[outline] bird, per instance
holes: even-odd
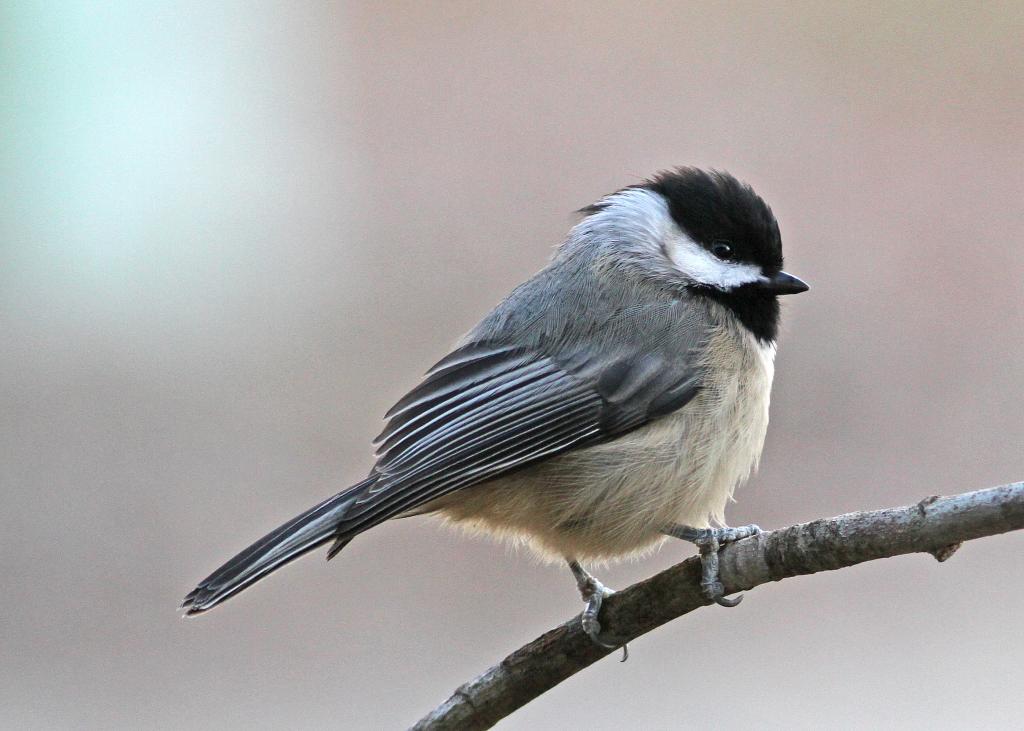
[[[375,440],[375,463],[367,477],[288,521],[229,560],[189,592],[181,606],[189,616],[206,612],[307,552],[330,543],[326,556],[331,559],[358,535],[391,519],[432,514],[456,525],[529,547],[545,560],[568,563],[585,606],[580,618],[584,632],[606,647],[599,616],[603,600],[612,592],[584,567],[648,553],[672,537],[695,543],[701,556],[701,590],[708,601],[734,607],[742,597],[726,598],[718,573],[718,549],[761,532],[757,525],[727,527],[723,513],[736,488],[757,468],[767,429],[782,296],[808,291],[808,284],[784,271],[780,227],[770,207],[750,186],[725,171],[679,166],[612,193],[579,210],[580,217],[544,268],[512,291],[385,414],[385,427]]]

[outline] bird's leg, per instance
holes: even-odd
[[[585,631],[595,643],[614,649],[614,645],[605,644],[599,637],[601,628],[598,617],[604,598],[612,594],[613,590],[609,589],[583,568],[578,561],[570,560],[568,564],[576,579],[581,596],[586,605],[582,615],[582,624]]]
[[[598,645],[614,650],[618,645],[608,644],[600,639],[601,626],[599,620],[599,614],[604,598],[614,593],[583,568],[577,560],[569,560],[568,565],[576,579],[581,596],[586,605],[582,615],[582,626],[587,635]],[[623,662],[628,658],[628,648],[623,644]]]
[[[722,606],[733,607],[742,602],[742,594],[733,599],[725,599],[724,588],[719,577],[719,561],[718,552],[723,545],[756,535],[762,532],[758,526],[752,525],[737,527],[707,528],[701,529],[679,524],[671,524],[661,531],[667,535],[691,542],[698,547],[701,559],[702,570],[701,589],[706,598]]]

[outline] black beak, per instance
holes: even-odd
[[[809,290],[809,286],[804,282],[798,278],[783,271],[780,271],[758,285],[761,291],[776,295],[786,295],[802,293]]]

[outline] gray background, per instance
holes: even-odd
[[[1023,478],[1024,236],[1024,7],[1021,3],[553,4],[109,4],[9,2],[2,11],[0,374],[0,584],[0,722],[4,727],[179,728],[395,728],[413,722],[461,682],[580,608],[569,573],[419,518],[385,526],[355,541],[335,563],[309,557],[206,617],[183,622],[173,609],[193,583],[265,531],[365,473],[381,413],[507,290],[539,268],[573,221],[572,210],[664,167],[685,163],[723,167],[752,182],[776,209],[791,270],[812,283],[811,293],[786,301],[771,426],[762,469],[729,512],[730,521],[774,527],[856,509],[888,506]],[[507,720],[503,728],[866,727],[949,728],[1017,723],[1023,712],[1024,534],[973,542],[945,566],[918,555],[761,588],[736,610],[704,609],[633,643],[630,663],[600,662]],[[621,588],[690,554],[682,544],[600,574]]]

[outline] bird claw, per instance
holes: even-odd
[[[717,605],[729,608],[739,605],[742,602],[744,594],[737,595],[734,599],[730,599],[721,594],[717,594],[710,597]]]
[[[587,605],[582,614],[581,624],[584,630],[594,643],[609,649],[616,649],[616,645],[605,642],[600,637],[602,628],[597,616],[600,610],[601,600],[595,597],[588,601]]]
[[[699,549],[702,572],[701,587],[704,598],[723,607],[734,607],[741,603],[743,595],[739,595],[732,600],[725,597],[724,587],[719,578],[719,550],[727,544],[760,534],[762,530],[756,525],[747,526],[699,529],[694,529],[683,526],[674,526],[668,533],[676,537],[693,542]]]
[[[570,567],[576,577],[579,590],[582,598],[586,605],[581,615],[581,622],[583,630],[595,644],[608,649],[617,649],[619,645],[607,643],[599,637],[602,629],[599,619],[599,615],[604,599],[614,593],[586,571],[576,562],[570,562]],[[623,652],[622,663],[628,659],[628,649],[627,645],[621,645]]]

